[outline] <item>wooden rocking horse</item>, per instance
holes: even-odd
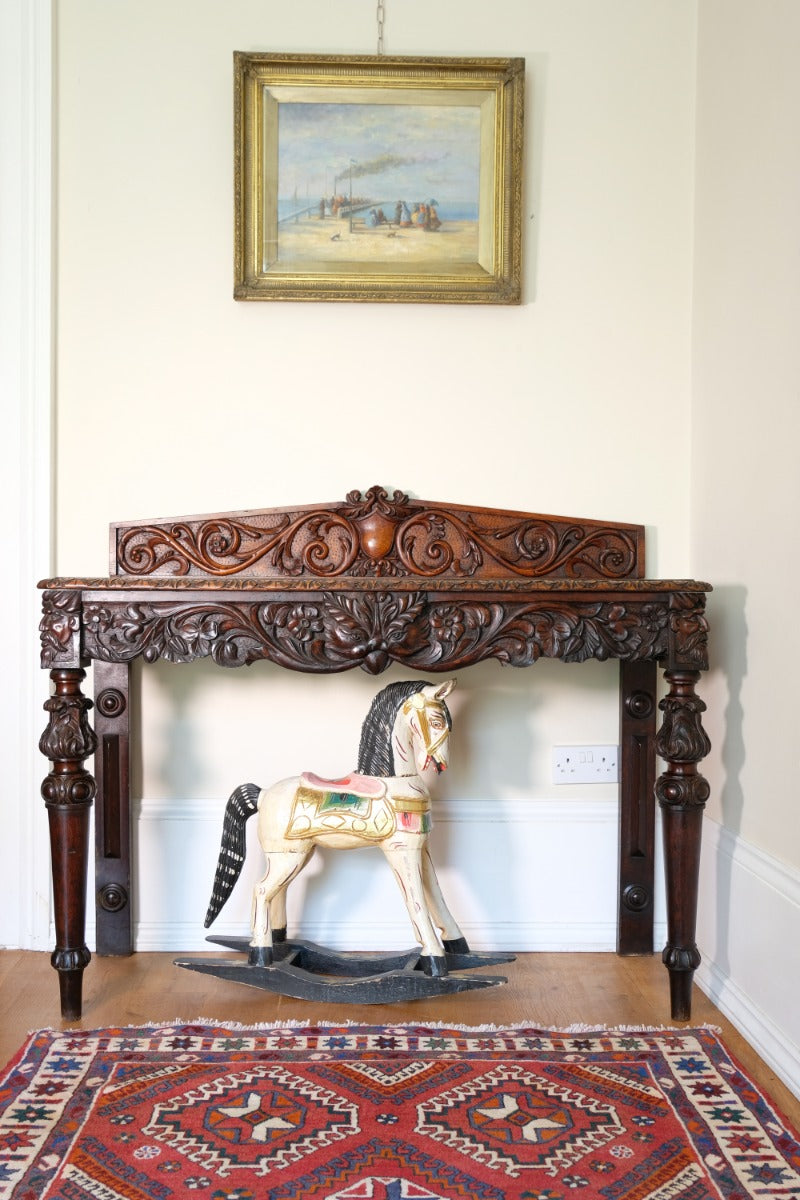
[[[446,702],[456,680],[439,685],[410,681],[390,684],[375,697],[363,726],[356,772],[337,780],[325,780],[309,772],[262,789],[253,783],[236,787],[226,805],[220,853],[205,925],[210,926],[229,897],[241,873],[245,855],[245,821],[258,812],[258,837],[266,858],[266,871],[254,890],[251,938],[208,938],[228,948],[247,951],[247,962],[219,958],[179,960],[177,965],[306,999],[345,1000],[352,1003],[380,1003],[489,986],[506,981],[497,977],[454,975],[450,972],[513,960],[513,955],[473,953],[444,901],[427,845],[431,826],[431,803],[426,778],[447,769],[451,718]],[[398,882],[420,948],[394,955],[337,954],[305,941],[288,941],[286,926],[286,891],[318,845],[345,850],[376,844],[382,850]]]

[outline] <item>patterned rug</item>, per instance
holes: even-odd
[[[0,1079],[0,1196],[24,1200],[164,1200],[192,1195],[214,1200],[560,1200],[577,1193],[585,1200],[743,1200],[750,1197],[800,1200],[800,1146],[798,1139],[728,1053],[712,1030],[549,1032],[533,1028],[475,1029],[438,1026],[290,1025],[247,1027],[178,1025],[33,1034]]]

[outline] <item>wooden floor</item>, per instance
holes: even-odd
[[[670,1025],[667,976],[659,956],[623,959],[611,954],[520,954],[516,961],[492,972],[507,975],[507,985],[402,1005],[362,1006],[324,1005],[277,996],[174,967],[174,954],[139,953],[127,958],[94,958],[84,975],[84,1014],[81,1021],[67,1025],[60,1022],[57,978],[46,953],[0,950],[0,1064],[8,1062],[31,1029],[131,1025],[162,1021],[208,1019],[252,1024],[290,1020],[325,1022],[352,1020],[366,1023],[437,1022],[476,1025],[528,1024],[558,1029],[578,1023],[591,1026]],[[800,1132],[800,1100],[795,1098],[696,986],[693,999],[692,1024],[720,1025],[728,1048],[763,1088],[794,1127]]]

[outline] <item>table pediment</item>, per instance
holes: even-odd
[[[363,578],[494,581],[502,578],[626,580],[644,577],[644,526],[418,500],[376,485],[364,492],[351,491],[342,502],[111,524],[110,531],[110,574],[114,576],[233,579],[337,580]]]

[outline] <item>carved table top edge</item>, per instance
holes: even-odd
[[[145,577],[129,576],[89,577],[56,577],[40,581],[37,586],[44,591],[117,592],[191,592],[238,593],[369,592],[439,592],[451,594],[518,595],[563,592],[634,596],[638,594],[683,592],[708,593],[714,590],[710,583],[689,579],[633,579],[611,580],[602,578],[538,579],[503,578],[491,580],[477,580],[454,577],[424,577],[359,576],[328,578],[317,576],[266,578],[240,577],[222,579],[197,576],[150,576]]]

